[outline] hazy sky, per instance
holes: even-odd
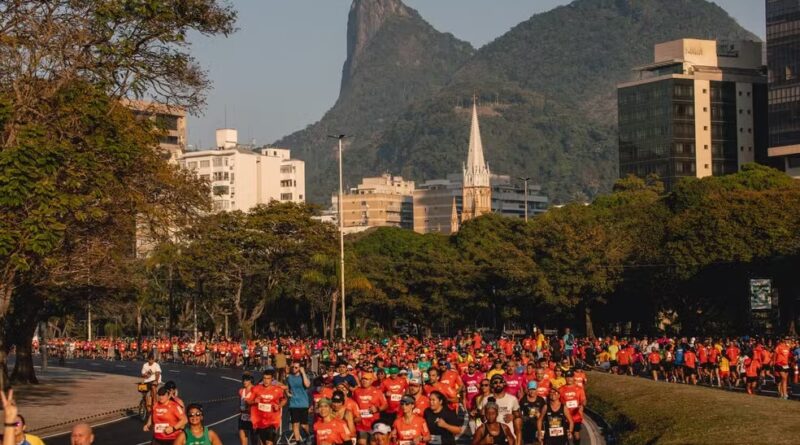
[[[266,144],[315,122],[332,106],[338,95],[342,65],[346,56],[346,25],[351,0],[231,0],[239,13],[238,32],[229,38],[197,39],[192,50],[213,81],[214,89],[209,93],[205,114],[189,119],[189,143],[205,148],[214,144],[214,129],[226,126],[238,128],[240,143],[255,139],[258,144]],[[500,36],[512,27],[533,15],[570,2],[570,0],[405,0],[406,4],[418,10],[422,16],[438,30],[451,33],[478,48]],[[715,0],[743,26],[763,39],[765,35],[764,0]]]

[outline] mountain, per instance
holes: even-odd
[[[285,146],[291,148],[295,157],[306,161],[306,185],[309,200],[318,203],[329,203],[331,193],[337,188],[338,175],[336,142],[327,135],[344,133],[350,136],[345,141],[345,170],[348,174],[348,184],[355,185],[362,176],[380,174],[371,170],[378,162],[374,148],[380,136],[411,103],[430,96],[443,87],[455,71],[472,56],[475,50],[471,45],[448,34],[437,31],[421,17],[417,11],[404,5],[400,0],[354,0],[349,14],[347,36],[347,58],[344,64],[339,98],[332,108],[317,122],[276,142],[275,146]]]
[[[616,84],[632,78],[632,67],[650,62],[654,44],[680,38],[759,39],[738,25],[723,9],[705,0],[579,0],[532,17],[477,51],[449,35],[437,33],[414,12],[396,0],[354,1],[348,28],[348,59],[344,67],[340,99],[320,122],[279,142],[301,152],[310,140],[329,149],[325,156],[317,156],[306,169],[311,200],[327,199],[335,184],[335,155],[331,155],[332,140],[319,142],[326,130],[334,134],[338,129],[355,134],[344,157],[348,183],[353,185],[363,176],[389,171],[416,180],[432,179],[459,171],[466,156],[471,98],[477,91],[486,160],[493,172],[532,177],[555,202],[589,198],[610,188],[617,175]],[[397,56],[420,49],[427,55],[438,54],[424,59],[429,76],[397,62]],[[425,29],[428,40],[440,43],[428,50],[411,30]],[[414,87],[403,93],[400,85]],[[391,82],[376,73],[392,76]],[[445,62],[436,60],[450,53]]]

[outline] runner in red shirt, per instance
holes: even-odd
[[[350,440],[353,434],[349,429],[347,423],[343,420],[333,416],[329,399],[324,398],[317,401],[317,412],[319,416],[313,427],[315,434],[317,445],[341,445]]]
[[[389,377],[382,382],[381,389],[384,394],[388,404],[386,411],[386,418],[387,422],[392,423],[400,412],[400,402],[408,386],[408,381],[405,377],[406,374],[399,375],[396,368],[390,368]]]
[[[778,386],[779,397],[788,400],[789,396],[788,391],[788,379],[790,366],[789,361],[791,353],[789,343],[789,339],[785,338],[783,341],[779,342],[774,351],[774,368],[780,379]]]
[[[273,381],[275,370],[269,367],[264,373],[262,383],[254,387],[247,401],[250,406],[251,412],[251,419],[254,431],[264,445],[276,443],[281,423],[282,410],[288,401],[285,392],[284,387]]]
[[[586,398],[584,390],[575,384],[574,373],[572,370],[566,372],[565,376],[566,380],[566,384],[559,389],[561,401],[565,406],[572,417],[574,425],[574,439],[576,443],[580,443],[580,434],[583,418],[583,411],[586,404]]]
[[[177,437],[182,433],[182,428],[189,422],[182,407],[176,402],[170,399],[169,392],[166,388],[162,387],[157,391],[157,401],[153,407],[152,414],[144,426],[144,431],[149,431],[152,425],[153,431],[153,444],[158,445],[165,445],[172,444]]]
[[[657,350],[653,349],[648,355],[647,359],[649,364],[654,381],[658,381],[658,376],[661,369],[661,364],[660,366],[661,358],[660,354]]]
[[[424,418],[413,413],[415,401],[411,396],[404,396],[401,401],[401,407],[403,415],[396,419],[393,425],[392,435],[397,445],[415,445],[429,442],[431,438],[427,424]]]
[[[430,407],[430,401],[428,397],[422,393],[422,388],[421,379],[417,377],[413,377],[409,380],[408,391],[408,395],[415,399],[414,415],[423,416],[425,410]]]
[[[462,402],[468,411],[473,408],[473,402],[479,393],[480,387],[480,383],[484,378],[484,374],[476,370],[476,364],[473,362],[468,363],[466,373],[460,377],[464,385],[465,389]]]
[[[372,426],[378,419],[381,411],[384,411],[389,405],[380,389],[372,386],[372,381],[375,377],[373,373],[366,372],[361,375],[361,387],[354,390],[353,397],[359,407],[360,422],[356,424],[356,429],[358,433],[358,441],[359,445],[366,445]]]
[[[754,352],[755,358],[746,357],[744,362],[745,366],[746,384],[748,394],[753,395],[758,384],[758,379],[761,363]]]
[[[697,357],[693,349],[694,348],[689,347],[684,354],[684,365],[685,371],[684,375],[692,384],[697,385]]]

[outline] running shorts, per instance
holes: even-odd
[[[308,408],[290,408],[289,411],[290,415],[291,423],[299,423],[304,424],[308,423]]]

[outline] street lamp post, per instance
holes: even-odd
[[[341,328],[342,340],[346,342],[346,324],[345,301],[345,280],[344,257],[344,243],[343,239],[344,235],[343,231],[344,227],[343,214],[343,186],[342,157],[342,142],[346,135],[341,134],[337,135],[330,135],[327,137],[338,140],[338,157],[339,179],[338,208],[339,231],[340,251],[340,265],[341,307]]]
[[[525,222],[528,222],[528,181],[532,178],[528,177],[518,177],[518,179],[523,181],[524,183],[524,218]]]

